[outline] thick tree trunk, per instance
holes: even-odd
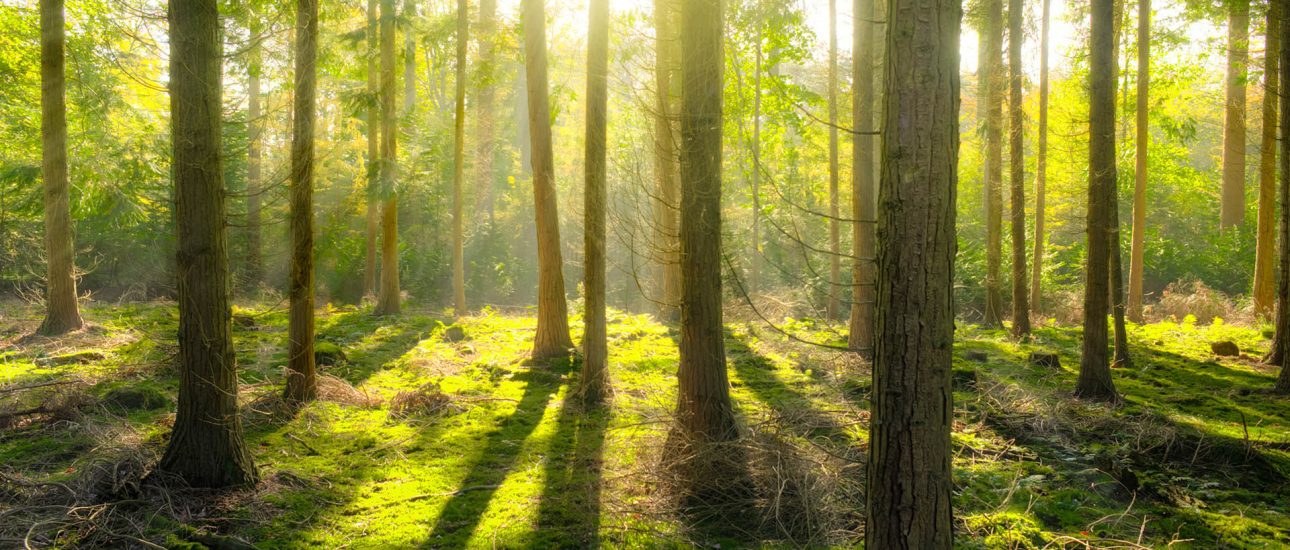
[[[315,333],[314,296],[313,174],[315,151],[314,132],[316,113],[316,70],[318,31],[317,22],[318,0],[296,0],[296,24],[297,28],[293,135],[291,164],[290,195],[292,255],[289,288],[289,323],[288,376],[284,395],[288,402],[301,403],[313,400],[317,395],[317,387],[314,348]]]
[[[532,357],[540,359],[564,355],[573,347],[569,333],[565,288],[563,279],[561,246],[554,180],[554,166],[548,96],[547,58],[545,38],[545,17],[544,0],[522,0],[530,138],[532,145],[532,162],[538,257],[538,317]]]
[[[1000,276],[1002,248],[1002,206],[1003,90],[1004,72],[1002,67],[1003,17],[1002,0],[986,0],[986,65],[982,73],[986,81],[986,169],[985,176],[986,194],[985,208],[987,231],[986,253],[987,269],[985,286],[986,300],[984,324],[990,327],[1002,327],[1003,309]]]
[[[956,249],[955,214],[959,136],[959,42],[961,3],[956,0],[891,0],[888,18],[886,89],[884,104],[882,181],[879,192],[877,304],[866,522],[867,548],[948,549],[952,543],[951,423],[953,412],[950,376],[954,330],[953,275]]]
[[[1249,0],[1231,0],[1226,4],[1229,9],[1225,117],[1223,140],[1220,228],[1236,227],[1243,224],[1245,205],[1246,91],[1245,86],[1248,44]]]
[[[1275,232],[1276,206],[1276,177],[1277,115],[1279,87],[1277,58],[1278,54],[1282,4],[1273,0],[1269,5],[1266,26],[1263,106],[1259,177],[1259,196],[1257,220],[1255,272],[1253,286],[1253,299],[1256,316],[1271,318],[1275,307],[1275,288],[1276,274],[1273,261],[1277,248]]]
[[[836,0],[829,0],[829,47],[827,95],[828,100],[829,136],[829,213],[830,271],[827,314],[830,319],[839,319],[842,314],[842,253],[840,235],[840,176],[839,172],[837,86],[838,81]]]
[[[83,324],[77,301],[71,214],[70,209],[67,158],[67,132],[65,98],[65,33],[63,0],[40,0],[41,51],[41,102],[42,174],[44,182],[44,205],[45,239],[47,259],[46,316],[38,330],[41,335],[57,335],[81,328]]]
[[[237,400],[238,382],[232,336],[228,270],[225,193],[221,162],[221,71],[222,53],[216,0],[171,0],[168,12],[170,36],[170,79],[173,159],[178,243],[177,261],[179,324],[178,334],[180,377],[178,407],[172,435],[157,469],[177,475],[194,487],[223,487],[253,484],[258,476],[243,438]]]
[[[1114,0],[1092,0],[1090,8],[1090,127],[1086,281],[1083,315],[1083,338],[1080,370],[1075,391],[1077,397],[1099,400],[1118,400],[1111,376],[1108,359],[1108,304],[1110,276],[1111,200],[1116,187],[1115,143],[1116,125],[1114,34]]]
[[[1023,17],[1022,0],[1009,0],[1009,114],[1011,207],[1010,205],[1012,264],[1011,268],[1012,288],[1012,334],[1016,337],[1028,336],[1031,330],[1027,297],[1025,226],[1025,188],[1024,127],[1024,115],[1022,103],[1022,86],[1024,78],[1022,73]]]
[[[248,142],[246,182],[247,196],[247,215],[246,226],[248,242],[244,283],[247,289],[255,289],[261,282],[263,278],[262,235],[262,205],[263,115],[261,101],[262,52],[260,42],[262,38],[261,27],[258,14],[252,13],[250,23],[252,43],[248,52]]]
[[[853,125],[859,133],[852,137],[852,178],[851,211],[853,219],[853,263],[852,267],[853,295],[849,324],[848,346],[864,357],[872,357],[875,292],[875,227],[873,150],[874,90],[873,66],[875,45],[874,0],[853,0],[853,20],[854,30],[852,68],[853,74],[853,102],[852,111]]]
[[[453,211],[452,229],[453,233],[452,251],[453,265],[452,281],[454,302],[454,315],[461,316],[467,312],[465,292],[464,241],[464,186],[465,108],[467,75],[466,71],[469,27],[468,8],[467,0],[458,0],[455,94],[454,148]]]
[[[395,108],[396,91],[394,42],[395,38],[395,0],[381,0],[380,21],[380,93],[381,129],[380,193],[383,198],[381,217],[382,246],[381,255],[381,281],[375,313],[379,315],[394,315],[399,313],[401,308],[398,251],[398,211],[395,181],[397,166],[397,142],[398,114]]]
[[[490,226],[494,225],[494,168],[493,159],[495,143],[494,128],[495,91],[493,82],[497,17],[497,0],[479,0],[479,18],[476,32],[478,47],[478,67],[480,78],[480,83],[476,98],[477,114],[475,118],[477,127],[475,167],[478,190],[477,210],[482,213]]]
[[[1132,215],[1132,233],[1127,316],[1136,323],[1143,323],[1143,290],[1145,239],[1146,192],[1148,173],[1149,119],[1150,45],[1151,0],[1138,0],[1138,37],[1136,119],[1135,185]]]
[[[378,0],[367,0],[367,41],[368,53],[366,90],[369,97],[367,110],[366,131],[367,148],[365,185],[366,203],[365,260],[363,286],[364,297],[376,294],[377,258],[377,239],[380,217],[378,206],[380,195],[379,176],[380,172],[378,123],[379,115],[377,96],[379,92],[378,81],[378,29],[377,10]]]
[[[1279,222],[1279,239],[1282,244],[1278,252],[1280,276],[1278,282],[1277,331],[1274,341],[1274,354],[1278,354],[1276,364],[1282,367],[1274,388],[1277,393],[1290,394],[1290,355],[1283,352],[1290,347],[1286,339],[1290,332],[1290,275],[1290,246],[1286,246],[1290,241],[1290,140],[1283,139],[1278,142],[1279,148],[1278,166],[1280,179],[1279,194],[1280,203]],[[1290,24],[1282,24],[1279,33],[1279,82],[1290,82]],[[1278,115],[1280,131],[1283,136],[1290,135],[1290,110],[1283,100]]]
[[[585,254],[585,328],[583,342],[584,359],[578,393],[586,404],[597,404],[603,401],[610,389],[607,367],[607,340],[605,282],[606,259],[605,255],[607,190],[606,183],[607,84],[608,62],[608,0],[590,0],[589,11],[585,161],[585,220],[584,238]]]
[[[676,320],[681,297],[681,279],[679,251],[679,211],[680,201],[679,166],[677,154],[677,100],[679,83],[675,77],[680,60],[680,38],[676,31],[677,7],[673,0],[655,0],[656,52],[655,70],[656,76],[655,151],[654,167],[656,183],[654,253],[659,259],[656,277],[659,287],[660,315],[665,319]]]
[[[1035,204],[1035,224],[1030,287],[1030,306],[1033,312],[1042,312],[1042,279],[1045,244],[1046,239],[1045,232],[1048,120],[1049,86],[1048,54],[1049,46],[1050,0],[1042,0],[1040,70],[1038,127],[1036,159]]]

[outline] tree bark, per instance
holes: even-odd
[[[1138,0],[1138,38],[1136,119],[1135,184],[1132,218],[1132,233],[1127,316],[1136,323],[1143,323],[1143,289],[1145,241],[1146,190],[1148,177],[1149,115],[1150,47],[1151,0]]]
[[[1225,229],[1241,226],[1244,222],[1245,199],[1246,97],[1245,81],[1248,52],[1248,34],[1249,0],[1231,0],[1226,4],[1229,10],[1225,118],[1223,141],[1220,227]]]
[[[316,111],[316,70],[318,31],[318,0],[296,0],[296,53],[293,137],[292,146],[290,193],[292,256],[289,286],[289,324],[288,375],[284,398],[290,403],[301,403],[314,400],[317,395],[315,356],[313,199],[315,145],[314,134]]]
[[[841,317],[842,305],[841,294],[843,286],[841,273],[842,255],[840,236],[840,185],[838,139],[837,76],[838,69],[837,52],[837,31],[836,0],[829,0],[829,47],[827,92],[829,125],[829,210],[831,217],[829,221],[830,264],[827,314],[830,319],[837,319]]]
[[[1282,368],[1274,387],[1274,392],[1290,395],[1290,355],[1284,352],[1290,345],[1285,341],[1290,332],[1290,275],[1290,246],[1286,246],[1290,241],[1290,140],[1283,139],[1278,142],[1279,148],[1278,168],[1280,177],[1279,196],[1280,201],[1279,224],[1279,237],[1281,244],[1278,253],[1280,276],[1278,280],[1277,329],[1274,341],[1274,354],[1279,350],[1276,364]],[[1279,82],[1290,82],[1290,25],[1282,24],[1279,30]],[[1279,125],[1282,136],[1290,135],[1290,111],[1283,100],[1278,113]]]
[[[65,98],[65,32],[63,0],[40,0],[41,49],[42,173],[44,187],[44,212],[47,265],[46,296],[46,316],[38,330],[41,335],[57,335],[80,329],[83,325],[77,300],[74,253],[69,194],[67,151],[67,132]]]
[[[1111,202],[1116,186],[1115,144],[1116,128],[1114,29],[1114,0],[1092,0],[1090,8],[1090,124],[1086,283],[1084,299],[1082,356],[1075,395],[1082,398],[1113,401],[1118,399],[1111,376],[1108,360],[1108,305],[1110,276]]]
[[[606,287],[605,274],[606,204],[607,200],[606,175],[608,41],[608,0],[591,0],[589,7],[586,131],[584,173],[585,226],[584,233],[585,259],[585,327],[583,343],[584,361],[578,388],[578,393],[586,404],[600,404],[609,392],[607,358]]]
[[[532,358],[541,359],[565,355],[573,346],[569,333],[556,196],[548,91],[544,0],[522,0],[528,104],[537,238],[538,268],[538,318]]]
[[[882,181],[879,190],[877,305],[866,523],[867,548],[949,549],[952,543],[951,421],[953,416],[951,370],[954,324],[953,284],[958,150],[960,1],[891,0],[888,18],[886,85],[884,105]]]
[[[1039,101],[1036,160],[1035,203],[1035,224],[1030,287],[1030,307],[1035,313],[1042,312],[1042,280],[1044,253],[1046,241],[1045,230],[1047,158],[1049,87],[1048,52],[1049,48],[1050,0],[1042,0]]]
[[[1023,14],[1022,0],[1009,0],[1009,100],[1010,168],[1011,202],[1010,206],[1012,263],[1011,269],[1012,287],[1012,320],[1011,333],[1016,337],[1028,336],[1031,330],[1027,298],[1025,226],[1025,188],[1024,127],[1024,114],[1022,104],[1022,87],[1024,76],[1022,72]]]
[[[248,250],[246,259],[245,284],[247,288],[255,289],[263,279],[262,234],[262,199],[263,117],[261,101],[262,51],[260,43],[263,37],[258,14],[251,13],[249,26],[251,34],[251,44],[248,51],[248,117],[247,190],[247,225]]]
[[[377,239],[380,217],[378,203],[380,196],[379,127],[378,92],[378,29],[377,10],[378,0],[367,0],[367,41],[368,53],[366,89],[368,96],[366,131],[367,148],[365,185],[366,205],[365,260],[363,286],[364,297],[376,294],[377,260]]]
[[[761,262],[762,258],[760,177],[761,173],[761,132],[762,98],[763,46],[764,37],[762,27],[759,20],[756,28],[754,48],[753,103],[753,131],[751,147],[752,161],[751,195],[752,205],[751,265],[748,288],[750,294],[755,295],[761,290]]]
[[[395,61],[394,47],[395,37],[395,0],[380,0],[380,66],[381,156],[380,166],[381,192],[383,199],[381,218],[382,247],[381,254],[381,281],[375,313],[379,315],[397,315],[401,310],[398,250],[398,214],[396,182],[398,113],[395,108],[397,88],[394,69]]]
[[[1259,196],[1257,220],[1255,273],[1252,292],[1255,312],[1261,318],[1271,318],[1275,307],[1275,287],[1276,275],[1273,262],[1277,247],[1275,233],[1276,205],[1276,190],[1277,104],[1279,91],[1277,54],[1278,56],[1282,3],[1273,0],[1269,4],[1266,26],[1264,80],[1259,178]]]
[[[496,16],[497,4],[496,0],[479,0],[479,18],[476,32],[478,47],[478,66],[480,81],[476,98],[477,108],[476,122],[477,126],[476,157],[475,161],[478,190],[477,209],[483,213],[490,227],[495,223],[493,158],[495,145],[494,126],[495,93],[493,80],[494,76],[496,29],[497,23]]]
[[[1003,16],[1002,0],[986,0],[986,66],[982,72],[986,81],[986,160],[985,180],[986,188],[985,202],[987,233],[986,252],[987,270],[985,287],[986,301],[984,324],[989,327],[1001,327],[1003,311],[1000,276],[1002,248],[1002,157],[1003,97],[1002,93],[1004,74],[1002,66]]]
[[[678,8],[673,0],[655,0],[656,52],[655,71],[656,81],[655,150],[654,166],[656,185],[654,250],[659,260],[656,278],[659,282],[660,315],[665,319],[676,320],[681,297],[681,279],[679,249],[679,211],[680,203],[679,164],[677,154],[677,106],[679,79],[674,78],[680,59],[680,39],[675,28]]]
[[[465,115],[467,51],[468,47],[469,31],[468,5],[467,0],[457,0],[457,31],[454,138],[453,218],[452,223],[453,239],[452,243],[454,314],[460,316],[468,312],[465,295],[464,234],[464,198],[463,194],[464,180]]]
[[[860,132],[852,137],[852,182],[851,205],[854,259],[852,267],[853,295],[849,324],[848,346],[865,358],[872,357],[875,293],[875,265],[872,259],[876,254],[875,238],[874,177],[874,135],[874,84],[875,32],[873,0],[853,0],[853,22],[854,28],[852,68],[853,74],[853,103],[852,110],[853,126]]]
[[[171,56],[170,69],[173,163],[178,244],[177,259],[179,325],[178,331],[180,382],[177,413],[172,435],[157,469],[177,475],[194,487],[222,487],[254,484],[258,475],[243,437],[237,402],[238,385],[236,355],[233,347],[229,293],[225,193],[221,161],[221,71],[222,53],[218,9],[216,0],[171,0],[168,12]]]

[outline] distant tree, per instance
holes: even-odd
[[[569,333],[566,298],[563,277],[558,214],[557,210],[548,90],[544,0],[522,0],[527,91],[537,237],[538,273],[538,318],[532,358],[540,359],[564,355],[573,347]]]
[[[247,126],[248,142],[246,175],[247,215],[246,227],[248,243],[244,282],[248,288],[255,288],[263,280],[262,233],[262,176],[264,115],[261,104],[262,98],[261,79],[263,67],[261,42],[263,38],[262,25],[259,14],[251,7],[247,16],[250,33],[250,43],[247,50],[248,96]]]
[[[1050,0],[1042,0],[1040,62],[1039,105],[1037,137],[1035,195],[1035,222],[1030,289],[1030,306],[1034,312],[1042,312],[1042,280],[1044,253],[1046,239],[1045,232],[1047,161],[1049,87],[1049,72],[1048,61],[1050,18]]]
[[[1089,176],[1087,223],[1087,251],[1083,322],[1083,340],[1080,370],[1075,391],[1077,397],[1098,400],[1114,400],[1118,398],[1111,376],[1108,359],[1108,305],[1110,276],[1109,259],[1113,227],[1110,212],[1116,187],[1115,142],[1116,137],[1115,108],[1114,0],[1092,0],[1090,8],[1090,71]]]
[[[1265,318],[1271,318],[1275,307],[1274,287],[1276,278],[1273,261],[1277,246],[1275,231],[1277,114],[1279,87],[1277,54],[1278,56],[1282,3],[1274,0],[1269,2],[1266,25],[1263,102],[1261,111],[1262,121],[1259,173],[1259,194],[1256,239],[1256,260],[1252,295],[1256,315]]]
[[[841,295],[843,286],[841,272],[842,254],[840,236],[840,177],[839,170],[837,89],[838,85],[837,22],[836,0],[829,0],[829,42],[827,96],[828,100],[829,133],[829,237],[830,263],[827,314],[830,319],[840,318],[842,309]]]
[[[315,331],[314,302],[314,256],[313,200],[315,141],[314,131],[316,114],[316,68],[318,35],[317,18],[318,7],[317,0],[296,0],[296,53],[293,136],[292,143],[290,190],[290,209],[292,252],[289,288],[289,320],[288,375],[284,396],[288,402],[299,403],[310,401],[317,397],[317,386],[314,349]]]
[[[1018,337],[1027,336],[1031,332],[1027,299],[1025,227],[1025,198],[1024,115],[1022,103],[1022,92],[1024,76],[1022,72],[1022,56],[1024,11],[1022,0],[1009,0],[1008,14],[1009,28],[1009,140],[1011,203],[1011,234],[1012,264],[1011,268],[1012,290],[1012,334]]]
[[[368,55],[366,81],[366,90],[368,97],[366,112],[367,119],[365,125],[367,145],[366,168],[366,210],[365,263],[363,285],[363,296],[376,294],[377,258],[377,237],[381,218],[378,203],[380,195],[379,104],[377,97],[379,93],[378,40],[377,0],[367,0],[367,29],[366,34]]]
[[[222,53],[218,4],[215,0],[172,0],[168,8],[170,57],[171,134],[178,245],[177,262],[179,322],[178,337],[180,381],[177,413],[172,434],[157,469],[177,475],[194,487],[222,487],[254,484],[258,475],[243,438],[237,398],[238,382],[232,336],[228,268],[225,193],[221,161],[221,71]]]
[[[67,158],[67,131],[65,97],[65,29],[63,0],[40,0],[41,56],[41,101],[42,173],[44,184],[44,211],[47,270],[46,291],[46,316],[38,330],[41,335],[57,335],[81,328],[83,324],[77,300],[71,214],[70,209]]]
[[[584,360],[578,393],[587,404],[601,403],[609,391],[609,380],[607,370],[607,337],[605,291],[605,272],[606,206],[607,200],[606,173],[608,41],[608,0],[590,0],[589,9],[585,159],[584,163],[585,179],[584,199],[585,293],[585,328],[583,342]]]
[[[761,291],[761,268],[762,258],[761,215],[762,117],[762,75],[764,71],[763,32],[763,23],[760,18],[754,21],[755,28],[754,45],[752,135],[750,147],[752,159],[751,182],[752,221],[751,228],[751,255],[748,291],[751,295]]]
[[[403,107],[400,117],[405,123],[412,124],[416,120],[414,116],[417,102],[416,77],[416,34],[414,26],[417,13],[417,8],[415,0],[402,0],[402,21],[398,24],[404,26],[404,73],[403,82],[404,86]],[[406,130],[411,132],[411,127]]]
[[[675,78],[680,62],[680,37],[675,29],[678,7],[673,0],[654,0],[656,44],[655,52],[656,100],[654,119],[655,127],[655,216],[654,249],[658,260],[657,275],[661,315],[668,319],[676,319],[681,295],[681,272],[679,254],[679,212],[680,201],[679,166],[677,154],[677,128],[679,79]],[[759,242],[759,236],[754,235],[754,242]]]
[[[398,115],[395,109],[396,83],[394,70],[395,58],[394,48],[395,34],[395,0],[381,0],[380,25],[380,109],[381,127],[380,192],[384,198],[381,215],[382,248],[381,253],[381,280],[375,313],[379,315],[394,315],[400,313],[400,291],[398,249],[398,216],[397,191],[395,187],[395,174],[397,166],[397,139]]]
[[[1002,166],[1003,90],[1004,72],[1002,67],[1003,17],[1002,0],[984,0],[986,7],[985,24],[986,40],[985,65],[982,70],[984,80],[986,120],[985,129],[986,154],[985,163],[985,202],[987,233],[986,252],[987,270],[985,286],[986,302],[984,324],[991,327],[1002,326],[1003,308],[1000,277],[1002,246]]]
[[[1245,83],[1247,75],[1248,49],[1249,0],[1227,0],[1228,21],[1227,68],[1225,87],[1225,113],[1223,139],[1221,205],[1220,228],[1233,228],[1243,224],[1245,205],[1246,93]]]
[[[1135,177],[1135,185],[1132,216],[1132,236],[1127,316],[1136,323],[1143,322],[1143,287],[1145,240],[1146,192],[1148,172],[1149,119],[1150,45],[1151,0],[1138,0],[1137,71]]]
[[[849,325],[848,346],[859,351],[862,356],[871,357],[872,353],[875,294],[875,265],[872,261],[876,254],[875,238],[874,177],[874,138],[873,134],[874,89],[873,66],[875,45],[874,0],[853,0],[853,100],[852,113],[853,125],[857,132],[852,139],[852,178],[851,213],[853,220],[853,294]]]
[[[493,157],[495,146],[493,110],[496,108],[494,75],[497,17],[497,0],[480,0],[476,38],[478,45],[477,67],[479,79],[478,91],[475,100],[477,130],[475,163],[477,187],[477,209],[485,214],[484,218],[490,226],[495,222]]]
[[[458,0],[457,7],[456,66],[455,91],[453,196],[452,227],[453,234],[452,251],[452,281],[454,305],[454,314],[458,316],[464,315],[467,311],[465,291],[464,238],[464,200],[463,191],[464,183],[465,111],[467,75],[466,71],[469,34],[469,17],[467,0]]]
[[[953,275],[956,250],[955,219],[959,133],[959,53],[961,1],[890,0],[888,16],[888,64],[883,113],[882,182],[879,189],[877,304],[865,539],[867,548],[951,549],[952,542],[951,422],[953,411],[950,378],[954,328]]]

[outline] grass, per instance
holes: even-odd
[[[319,339],[341,348],[347,360],[326,368],[324,398],[287,417],[265,407],[280,390],[284,367],[285,311],[259,304],[242,304],[235,332],[248,441],[263,479],[259,487],[230,494],[185,493],[160,506],[153,492],[99,502],[132,521],[92,530],[64,518],[32,529],[33,540],[45,546],[120,545],[131,536],[176,545],[198,531],[237,536],[264,548],[619,547],[623,548],[854,546],[863,538],[863,466],[868,445],[868,366],[845,354],[793,341],[759,324],[731,322],[725,335],[732,388],[757,492],[745,520],[718,526],[678,512],[668,497],[668,477],[658,466],[675,398],[676,332],[647,316],[611,312],[609,337],[614,395],[611,409],[586,411],[568,398],[577,376],[578,358],[534,366],[523,364],[534,328],[531,316],[488,311],[457,320],[430,310],[384,319],[355,308],[319,310]],[[1258,329],[1183,321],[1130,327],[1135,366],[1113,373],[1125,403],[1119,407],[1082,403],[1070,397],[1079,356],[1079,330],[1042,325],[1029,342],[1012,341],[1004,332],[961,326],[955,353],[956,371],[969,372],[955,391],[955,511],[959,546],[967,548],[1158,546],[1258,548],[1290,545],[1290,402],[1259,391],[1271,386],[1276,371],[1247,358],[1215,358],[1208,342],[1229,339],[1255,356],[1268,343]],[[39,414],[0,431],[0,522],[24,523],[0,530],[0,545],[19,542],[37,518],[38,483],[78,485],[97,462],[129,454],[154,461],[169,430],[176,387],[173,303],[88,307],[89,330],[57,339],[25,338],[39,322],[36,310],[9,304],[0,309],[0,388],[60,383],[0,396],[0,410],[15,410],[65,391],[87,396],[67,417]],[[837,343],[839,336],[826,326],[805,318],[783,324],[802,339]],[[161,407],[108,406],[125,388],[166,396]],[[1034,351],[1059,353],[1060,368],[1031,366],[1026,358]],[[444,338],[449,325],[460,328],[465,337]],[[391,410],[393,402],[435,405]]]

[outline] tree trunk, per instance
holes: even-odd
[[[381,281],[375,313],[379,315],[397,315],[401,310],[397,235],[398,220],[397,192],[395,185],[397,166],[397,142],[398,114],[395,109],[396,81],[394,69],[395,61],[394,43],[395,39],[395,0],[381,0],[380,27],[380,65],[381,157],[380,165],[381,193],[383,200],[381,216],[382,247],[381,254]]]
[[[1003,311],[1000,276],[1002,248],[1002,155],[1003,97],[1002,92],[1004,77],[1002,66],[1003,17],[1002,0],[986,0],[987,64],[982,72],[986,81],[986,170],[985,174],[986,194],[985,202],[987,231],[986,253],[987,269],[985,289],[986,301],[984,324],[989,327],[1001,327]]]
[[[1108,304],[1110,275],[1111,204],[1116,185],[1115,145],[1116,127],[1114,28],[1114,0],[1092,0],[1090,8],[1090,124],[1086,283],[1084,299],[1082,357],[1075,395],[1081,398],[1112,401],[1118,399],[1111,376],[1108,360]]]
[[[1290,246],[1286,246],[1290,241],[1290,140],[1283,139],[1278,142],[1279,148],[1279,161],[1278,166],[1280,179],[1279,194],[1280,201],[1279,224],[1279,237],[1281,244],[1278,252],[1279,264],[1277,326],[1276,336],[1274,340],[1274,353],[1280,351],[1276,363],[1281,369],[1273,390],[1281,394],[1290,394],[1290,354],[1284,353],[1290,346],[1286,339],[1290,332],[1290,275]],[[1282,24],[1279,30],[1279,82],[1290,82],[1290,25]],[[1290,135],[1290,111],[1283,100],[1278,115],[1280,130],[1283,136]]]
[[[953,416],[951,370],[954,324],[953,275],[956,250],[955,215],[959,134],[959,41],[961,5],[957,0],[891,0],[888,18],[887,78],[884,105],[882,181],[879,192],[877,303],[866,521],[867,548],[950,549],[952,542],[951,420]]]
[[[490,227],[494,224],[494,175],[493,171],[494,141],[494,113],[495,105],[494,78],[496,18],[497,0],[479,0],[479,18],[477,27],[479,86],[476,98],[477,114],[475,118],[477,125],[477,151],[475,161],[478,190],[477,209],[483,213]]]
[[[47,259],[46,316],[38,330],[41,335],[56,335],[79,329],[83,326],[77,299],[67,161],[67,132],[65,98],[65,30],[63,0],[40,0],[41,51],[42,173],[44,184],[44,205],[45,239]]]
[[[1227,4],[1229,10],[1225,118],[1223,139],[1221,204],[1220,227],[1225,229],[1241,226],[1244,221],[1245,200],[1244,193],[1245,189],[1246,107],[1246,91],[1245,86],[1248,45],[1249,0],[1230,0]]]
[[[461,316],[467,312],[465,292],[464,241],[464,204],[463,189],[464,185],[465,107],[467,73],[466,73],[469,25],[467,0],[458,0],[455,94],[454,147],[453,211],[452,229],[453,233],[452,253],[453,269],[452,281],[454,301],[454,315]]]
[[[748,292],[753,296],[761,290],[761,262],[762,258],[760,177],[761,173],[761,131],[762,97],[763,47],[764,36],[760,22],[758,22],[756,32],[754,48],[753,133],[751,146],[752,160],[751,198],[752,202],[751,268],[749,277]]]
[[[221,71],[222,53],[217,2],[213,0],[171,0],[168,11],[170,38],[170,83],[173,157],[178,245],[177,260],[179,326],[178,331],[180,382],[177,413],[172,435],[157,469],[177,475],[193,487],[222,487],[254,484],[258,476],[243,438],[237,400],[238,382],[232,336],[228,270],[225,193],[221,162]]]
[[[1122,250],[1120,233],[1118,198],[1118,185],[1112,189],[1108,213],[1111,227],[1109,261],[1108,267],[1110,276],[1110,294],[1114,331],[1114,357],[1111,364],[1117,368],[1131,368],[1132,364],[1127,341],[1127,330],[1125,322],[1125,311],[1124,282],[1122,264]]]
[[[829,126],[829,207],[830,271],[827,314],[830,319],[837,319],[841,317],[842,306],[841,295],[843,286],[841,272],[842,252],[840,238],[840,186],[838,142],[837,73],[837,33],[836,0],[829,0],[829,48],[827,93]]]
[[[589,7],[586,132],[585,149],[585,220],[584,238],[585,254],[585,328],[583,341],[584,359],[578,393],[586,404],[600,404],[610,390],[607,368],[607,342],[605,282],[606,259],[605,255],[607,190],[606,185],[607,78],[608,68],[608,0],[591,0]]]
[[[290,193],[292,256],[289,289],[289,337],[288,370],[285,398],[289,403],[301,403],[313,400],[317,395],[317,387],[314,348],[315,333],[314,298],[313,174],[315,151],[314,132],[316,113],[316,66],[318,33],[317,20],[318,0],[296,0],[297,28],[293,136],[292,145]]]
[[[1039,101],[1036,160],[1035,205],[1035,223],[1030,291],[1030,308],[1036,312],[1042,312],[1042,279],[1045,242],[1046,187],[1049,89],[1048,64],[1050,9],[1050,0],[1042,0]]]
[[[874,90],[873,66],[875,45],[874,0],[853,0],[853,18],[854,32],[852,65],[853,77],[853,100],[852,113],[853,125],[859,133],[852,137],[852,182],[851,205],[854,259],[852,267],[853,293],[849,324],[848,346],[864,357],[872,357],[875,292],[875,266],[872,259],[875,255],[875,227],[873,150]]]
[[[247,229],[248,247],[244,282],[247,288],[254,289],[259,285],[263,278],[262,237],[262,197],[263,117],[261,101],[261,92],[262,52],[260,42],[263,38],[258,14],[251,13],[249,26],[251,30],[251,44],[248,51],[248,113],[247,192]]]
[[[660,314],[665,319],[676,320],[681,297],[679,245],[679,166],[677,152],[676,104],[679,84],[674,76],[680,61],[680,38],[675,29],[677,7],[673,0],[655,0],[656,52],[655,72],[656,76],[655,155],[654,166],[656,183],[654,252],[659,259],[657,278],[660,288]]]
[[[403,23],[405,27],[404,34],[404,85],[403,108],[400,118],[410,126],[416,123],[414,116],[416,105],[416,42],[414,30],[414,22],[417,12],[415,0],[403,0]],[[414,129],[410,127],[406,130],[410,133]]]
[[[1136,323],[1143,323],[1143,288],[1146,202],[1146,190],[1148,174],[1149,119],[1150,45],[1151,0],[1138,0],[1138,38],[1136,119],[1135,184],[1132,218],[1132,235],[1127,316]]]
[[[363,285],[363,296],[376,295],[377,257],[377,238],[380,216],[378,201],[380,197],[379,174],[380,174],[378,124],[379,116],[377,96],[379,92],[378,77],[377,50],[378,46],[377,35],[378,31],[377,12],[378,0],[367,0],[367,41],[368,53],[366,90],[368,95],[366,130],[367,149],[366,164],[366,210],[365,263]]]
[[[538,267],[538,317],[532,357],[538,359],[566,355],[573,346],[569,333],[556,196],[548,91],[544,0],[523,0],[524,43],[530,132],[537,239]]]
[[[1023,82],[1022,65],[1023,24],[1024,14],[1021,0],[1009,0],[1008,18],[1009,22],[1009,115],[1011,203],[1010,207],[1012,263],[1011,269],[1012,287],[1012,333],[1016,338],[1030,335],[1029,306],[1027,302],[1024,175],[1025,168],[1024,147],[1024,114],[1022,104],[1022,86]]]
[[[1273,1],[1269,4],[1266,27],[1264,85],[1262,112],[1262,127],[1259,174],[1259,196],[1257,220],[1256,257],[1253,290],[1253,300],[1256,315],[1263,318],[1271,318],[1275,305],[1274,287],[1276,278],[1273,262],[1277,247],[1275,233],[1276,187],[1277,105],[1279,89],[1277,60],[1282,6],[1280,2]]]

